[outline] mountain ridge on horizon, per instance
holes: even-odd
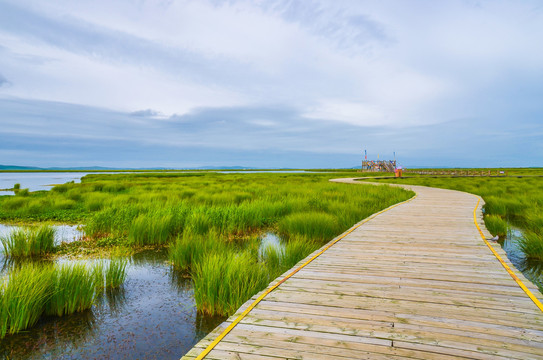
[[[65,167],[42,167],[30,166],[8,165],[0,164],[0,171],[5,170],[22,170],[62,171],[62,170],[69,171],[77,170],[86,171],[113,171],[136,170],[257,170],[260,168],[241,166],[208,166],[184,168],[171,168],[165,167],[143,168],[123,168],[113,167],[91,166]]]

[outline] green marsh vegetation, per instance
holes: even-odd
[[[450,177],[436,178],[420,176],[386,181],[391,182],[419,185],[458,190],[480,195],[485,200],[484,211],[484,218],[487,229],[494,235],[505,236],[510,226],[520,229],[524,233],[519,245],[528,261],[541,264],[543,260],[543,177],[538,177],[543,174],[543,169],[505,169],[510,176],[504,177]]]
[[[328,173],[290,174],[273,173],[227,174],[204,172],[198,173],[146,173],[101,175],[96,174],[85,176],[80,184],[68,183],[54,187],[52,191],[31,193],[24,197],[0,197],[0,219],[30,221],[57,221],[85,224],[86,239],[63,247],[60,253],[75,251],[83,253],[87,246],[90,254],[94,249],[164,247],[169,248],[169,257],[176,271],[192,278],[198,310],[203,313],[230,315],[244,302],[275,278],[314,251],[362,219],[393,204],[411,197],[411,192],[395,188],[329,183],[330,178],[353,175],[349,173]],[[283,248],[259,250],[260,238],[266,232],[278,234],[283,240]]]

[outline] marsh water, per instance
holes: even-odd
[[[539,262],[531,262],[527,260],[519,245],[519,240],[521,240],[523,235],[521,231],[511,226],[508,231],[507,236],[500,238],[499,242],[506,253],[508,258],[517,269],[522,272],[524,276],[540,289],[543,294],[543,265]]]
[[[167,255],[165,250],[142,252],[130,258],[125,284],[116,291],[106,293],[91,310],[69,316],[43,318],[38,324],[27,331],[0,340],[0,358],[14,359],[178,359],[188,351],[191,347],[225,319],[220,317],[200,316],[196,310],[191,281],[173,270],[167,261]]]
[[[9,189],[13,188],[14,184],[19,183],[21,188],[27,188],[31,191],[50,190],[54,185],[67,183],[72,181],[76,182],[80,182],[82,177],[89,174],[88,172],[24,172],[20,173],[14,172],[9,172],[5,173],[0,173],[0,191],[0,195],[14,195],[14,192],[9,190],[1,190],[2,189]]]

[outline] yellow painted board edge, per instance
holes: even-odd
[[[474,223],[478,230],[481,237],[485,243],[494,255],[499,261],[505,269],[515,281],[519,286],[528,296],[541,311],[543,311],[543,305],[524,284],[521,280],[512,270],[507,264],[494,249],[491,245],[486,238],[477,221],[476,214],[477,209],[478,209],[481,198],[478,196],[476,196],[478,200],[474,210],[473,211],[473,217]]]

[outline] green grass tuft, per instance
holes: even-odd
[[[93,273],[93,269],[82,263],[70,263],[57,266],[55,269],[51,284],[51,296],[45,307],[45,314],[50,315],[62,316],[89,309],[93,304],[98,294],[96,279]]]
[[[543,262],[543,237],[541,234],[537,234],[532,232],[525,232],[523,236],[519,241],[519,245],[522,250],[526,256],[527,260],[532,261],[539,262],[539,263]]]
[[[106,270],[102,262],[96,264],[92,266],[82,263],[70,263],[54,266],[49,264],[25,263],[9,272],[4,278],[0,279],[0,339],[9,334],[14,334],[32,326],[44,315],[51,315],[62,316],[90,309],[99,295],[103,293],[104,286],[111,288],[118,287],[125,281],[127,260],[112,260]]]
[[[492,235],[505,236],[507,233],[509,227],[507,223],[501,216],[497,215],[485,215],[484,217],[485,225],[488,230]]]
[[[44,310],[45,305],[52,295],[50,286],[53,275],[53,269],[49,266],[45,267],[32,264],[27,264],[11,271],[0,283],[0,339],[5,337],[8,334],[13,334],[32,326],[38,321]]]
[[[194,266],[193,276],[194,286],[194,295],[199,311],[212,315],[231,315],[248,299],[253,295],[266,287],[270,280],[268,272],[265,266],[257,261],[252,254],[246,252],[238,253],[230,252],[228,253],[210,255]]]
[[[198,235],[186,230],[169,249],[169,257],[173,264],[177,269],[187,273],[191,270],[193,264],[199,263],[203,258],[211,253],[222,253],[223,251],[227,251],[226,244],[220,239],[218,234],[214,230],[205,235]]]
[[[122,259],[114,259],[110,260],[109,264],[105,272],[105,284],[106,288],[111,289],[120,287],[124,282],[126,278],[126,268],[128,263],[126,259]]]
[[[165,244],[173,235],[173,230],[174,228],[171,215],[140,215],[133,221],[129,231],[128,243],[132,245],[154,245]]]
[[[341,228],[338,221],[337,217],[333,215],[320,212],[303,212],[291,214],[285,217],[279,221],[278,226],[279,232],[284,236],[295,236],[304,237],[311,240],[322,240],[320,241],[330,240],[341,232]]]
[[[289,269],[305,258],[316,250],[320,248],[320,246],[318,243],[308,240],[304,238],[296,238],[289,240],[286,244],[282,261],[282,264],[285,269]]]
[[[53,227],[46,225],[38,227],[33,227],[19,228],[12,231],[9,235],[0,237],[0,242],[2,243],[6,256],[11,257],[30,257],[43,255],[54,250],[55,229]]]

